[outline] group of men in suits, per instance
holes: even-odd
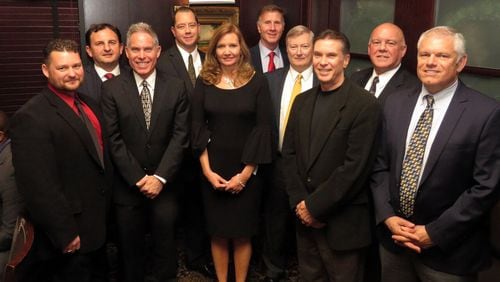
[[[261,9],[257,23],[261,41],[251,49],[254,66],[268,78],[273,106],[275,130],[279,153],[267,173],[268,187],[264,209],[264,242],[263,261],[266,268],[266,281],[276,281],[285,277],[288,225],[295,227],[300,274],[305,281],[363,281],[368,247],[372,243],[373,204],[379,239],[383,281],[455,281],[474,281],[478,271],[488,263],[487,227],[488,212],[498,199],[500,171],[500,103],[464,86],[458,78],[467,61],[463,36],[449,27],[437,27],[422,34],[418,44],[418,79],[400,65],[407,49],[402,29],[390,23],[381,24],[372,31],[368,44],[368,51],[373,67],[346,77],[344,71],[350,60],[350,44],[345,34],[327,29],[316,36],[305,26],[292,27],[286,36],[286,48],[280,47],[279,42],[285,26],[284,13],[278,6],[268,5]],[[75,41],[55,39],[47,45],[42,69],[49,85],[15,114],[11,131],[13,158],[19,190],[25,199],[28,215],[35,225],[37,236],[23,267],[30,270],[26,281],[106,281],[104,247],[107,215],[112,200],[123,274],[119,281],[143,281],[147,266],[146,233],[150,233],[152,276],[159,281],[172,281],[176,279],[177,265],[174,226],[178,210],[183,228],[188,267],[210,276],[209,244],[205,231],[201,203],[198,161],[189,156],[189,100],[204,57],[197,48],[200,26],[194,10],[183,6],[174,13],[171,30],[176,44],[162,53],[156,33],[147,23],[130,25],[124,47],[119,30],[108,24],[92,25],[86,34],[86,52],[93,62],[83,68]],[[119,65],[119,57],[124,49],[130,68]],[[295,224],[289,224],[294,212]]]

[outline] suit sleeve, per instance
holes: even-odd
[[[103,84],[102,91],[102,98],[101,103],[106,127],[108,134],[110,150],[113,161],[123,177],[130,186],[134,186],[141,178],[145,176],[145,172],[138,161],[128,149],[122,136],[120,129],[120,110],[114,94],[120,95],[119,91],[115,91],[113,87],[117,87],[116,84],[112,86],[108,82]]]
[[[190,130],[189,113],[190,109],[188,95],[184,83],[179,80],[180,84],[176,89],[178,97],[174,111],[173,126],[171,138],[165,151],[164,152],[155,174],[167,179],[167,181],[171,180],[177,172],[181,164],[185,150],[189,147],[189,134]],[[175,89],[173,89],[168,95],[172,95]]]
[[[15,115],[12,122],[11,132],[13,160],[16,171],[15,176],[19,190],[25,201],[30,217],[35,225],[45,231],[55,246],[62,250],[78,235],[77,226],[74,216],[75,208],[65,196],[63,185],[60,180],[59,165],[56,154],[56,149],[51,141],[51,131],[55,129],[41,120],[36,114],[23,112]]]
[[[490,115],[483,128],[477,144],[477,149],[474,162],[472,175],[474,184],[460,195],[453,205],[432,222],[426,225],[426,230],[434,243],[444,250],[452,249],[469,230],[476,228],[481,218],[485,217],[496,203],[500,192],[500,107],[497,105]]]
[[[10,248],[17,217],[22,207],[22,202],[16,186],[14,175],[14,170],[11,157],[10,149],[8,149],[8,154],[4,164],[2,164],[2,169],[5,169],[0,174],[4,176],[0,181],[1,214],[0,241],[0,251],[8,251]]]
[[[365,106],[359,108],[359,111],[353,122],[352,126],[349,130],[344,163],[336,168],[328,178],[327,180],[320,184],[314,192],[310,194],[306,200],[306,205],[312,215],[316,218],[320,219],[328,215],[335,209],[348,204],[365,189],[367,177],[371,171],[376,151],[375,142],[379,128],[381,115],[380,106],[376,101],[371,102],[366,102]]]
[[[378,152],[370,179],[370,187],[372,192],[375,210],[375,219],[377,225],[381,223],[387,218],[396,214],[393,209],[390,203],[389,182],[390,170],[389,153],[388,148],[389,140],[387,140],[388,136],[386,125],[386,121],[384,118],[382,126],[382,130],[380,135],[379,148]]]
[[[308,192],[301,178],[297,164],[297,148],[300,144],[296,144],[298,137],[298,119],[300,104],[303,96],[299,95],[293,103],[289,116],[283,142],[282,151],[283,162],[285,167],[284,171],[285,179],[286,191],[289,197],[289,203],[291,208],[294,209],[298,203],[305,199],[308,195]]]

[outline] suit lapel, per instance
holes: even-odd
[[[184,63],[182,56],[176,45],[175,45],[167,51],[172,63],[174,64],[173,66],[176,70],[179,76],[185,83],[188,91],[192,92],[194,88],[189,77],[189,75]]]
[[[332,95],[336,95],[337,102],[326,117],[324,119],[324,129],[319,132],[317,136],[313,136],[315,137],[310,140],[311,143],[304,143],[306,144],[310,144],[310,151],[308,165],[307,169],[309,170],[311,168],[319,154],[320,154],[324,145],[327,141],[332,132],[336,127],[341,117],[341,112],[344,107],[346,102],[348,98],[348,94],[350,85],[345,82],[341,88],[337,93],[330,94]],[[309,117],[308,127],[311,127],[312,113]],[[313,101],[312,105],[313,109],[309,112],[313,113],[315,101]],[[308,132],[307,136],[310,136],[310,132]]]
[[[463,85],[459,84],[454,96],[451,101],[443,120],[439,128],[430,150],[426,164],[422,176],[420,183],[423,183],[429,175],[440,156],[444,148],[448,141],[450,136],[455,129],[466,106],[467,99],[461,90]]]
[[[137,120],[140,125],[143,129],[146,135],[148,131],[146,125],[142,104],[136,83],[135,78],[133,74],[133,69],[128,72],[120,75],[119,77],[122,77],[123,89],[124,96],[126,96],[126,98],[136,114]]]
[[[98,164],[102,167],[102,164],[98,155],[91,136],[87,129],[85,125],[75,112],[62,100],[54,93],[50,90],[46,89],[43,93],[46,98],[52,106],[56,109],[56,113],[69,124],[71,128],[75,131],[76,135],[81,139],[84,146],[93,159]]]
[[[401,173],[402,165],[406,149],[406,139],[414,109],[417,102],[419,96],[419,92],[410,92],[405,95],[404,99],[401,99],[402,103],[399,107],[398,111],[396,115],[398,120],[397,127],[395,130],[396,141],[397,154],[396,159],[396,174],[399,179]]]
[[[275,94],[273,98],[274,100],[275,98],[275,107],[274,111],[275,115],[275,119],[277,122],[279,128],[280,118],[281,104],[281,100],[285,82],[289,69],[290,68],[284,68],[282,71],[278,70],[275,71],[280,71],[277,75],[277,79],[273,81],[273,87],[275,87],[275,91],[270,92]]]
[[[404,79],[403,72],[404,70],[401,66],[398,70],[389,81],[379,96],[378,99],[382,100],[384,99],[392,93],[393,93],[404,83]]]
[[[166,95],[163,95],[166,93],[163,93],[162,89],[167,89],[167,84],[165,80],[161,78],[161,74],[157,71],[156,79],[155,84],[154,97],[152,106],[151,121],[149,132],[152,132],[157,123],[157,120],[159,116],[161,111],[163,110],[162,107],[164,103],[163,100],[164,100]]]

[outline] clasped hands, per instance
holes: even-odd
[[[425,225],[417,225],[403,218],[396,216],[392,216],[383,221],[392,233],[392,238],[396,244],[407,248],[420,254],[422,250],[430,247],[434,244],[433,243],[426,230]]]
[[[152,199],[159,195],[159,194],[163,188],[163,184],[159,179],[152,175],[146,175],[136,183],[136,185],[140,190],[140,192],[144,194],[147,198]]]
[[[212,185],[214,190],[219,190],[228,192],[232,194],[237,194],[241,192],[245,186],[245,183],[249,180],[240,173],[235,175],[229,180],[225,179],[216,173],[212,171],[205,173],[206,178]]]
[[[323,228],[326,224],[321,222],[314,218],[308,210],[306,206],[305,201],[303,200],[297,204],[295,211],[296,215],[301,222],[303,224],[309,227],[316,228],[316,229]]]

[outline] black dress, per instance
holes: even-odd
[[[211,170],[227,180],[241,171],[246,164],[262,164],[271,162],[274,148],[271,125],[272,120],[270,96],[267,81],[263,75],[256,73],[248,83],[236,89],[227,90],[219,88],[213,85],[206,85],[199,78],[193,94],[192,107],[193,126],[192,131],[192,147],[198,156],[207,148]],[[260,204],[262,195],[262,183],[257,169],[257,174],[252,175],[243,190],[237,194],[215,190],[203,175],[202,193],[208,232],[210,235],[227,238],[249,237],[257,233]]]

